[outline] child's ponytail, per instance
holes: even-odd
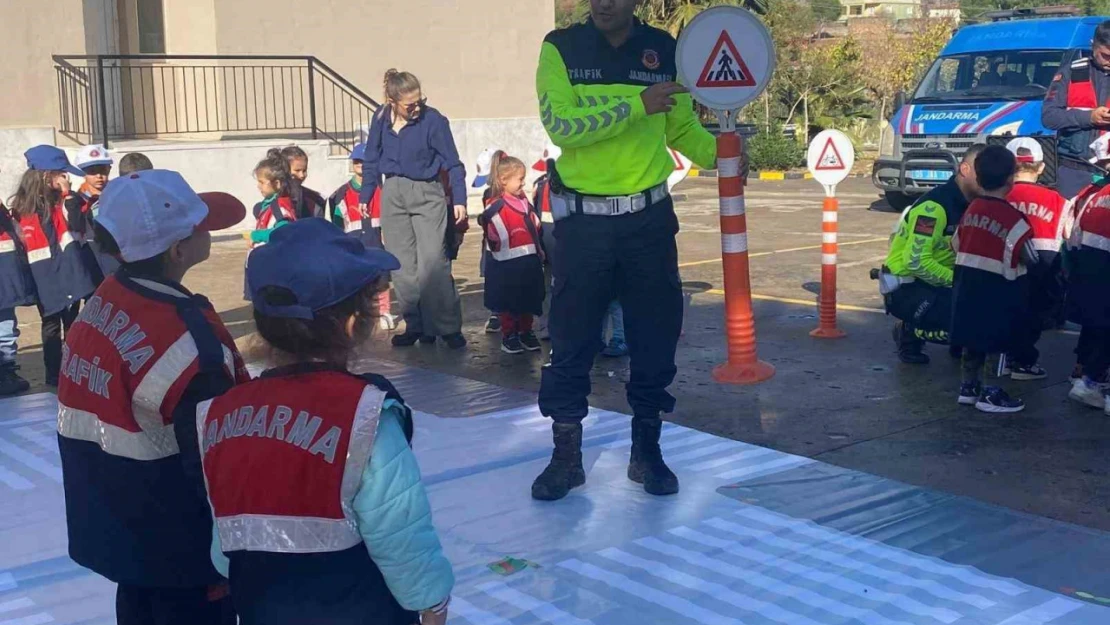
[[[281,149],[271,148],[267,153],[265,158],[260,161],[254,170],[255,176],[260,176],[269,181],[277,183],[280,189],[279,195],[288,196],[292,191],[292,177],[288,162]]]
[[[500,198],[504,191],[503,186],[500,180],[499,171],[502,161],[509,156],[502,150],[496,150],[493,154],[491,160],[489,181],[490,197],[494,200]]]

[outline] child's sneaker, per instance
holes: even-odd
[[[519,334],[519,340],[523,348],[528,351],[539,351],[542,349],[542,345],[534,332],[530,331]]]
[[[1030,381],[1043,379],[1048,376],[1047,371],[1037,364],[1027,366],[1015,364],[1008,368],[1011,379],[1018,381]]]
[[[500,319],[498,315],[491,315],[487,321],[485,328],[485,332],[489,334],[495,334],[501,332],[501,323]]]
[[[501,351],[507,354],[520,354],[524,352],[525,348],[522,344],[520,337],[516,334],[512,334],[503,338],[501,347]]]
[[[603,348],[601,352],[602,356],[613,358],[622,357],[628,355],[628,349],[627,344],[623,341],[614,339],[609,341],[608,345]]]
[[[1106,403],[1101,386],[1097,383],[1089,378],[1085,376],[1073,381],[1071,390],[1069,392],[1068,397],[1073,400],[1094,408],[1105,409]]]
[[[395,316],[389,313],[384,313],[380,315],[379,325],[380,329],[390,331],[395,330],[397,326],[397,321]]]
[[[977,402],[981,393],[981,384],[977,382],[973,383],[963,383],[960,388],[958,399],[958,404],[965,405],[974,406]]]
[[[998,387],[985,387],[975,405],[976,409],[982,412],[989,413],[1015,413],[1024,410],[1025,405],[1022,400],[1012,398],[1002,389]]]

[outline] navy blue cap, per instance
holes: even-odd
[[[366,143],[357,143],[353,148],[350,155],[350,160],[355,161],[366,161]]]
[[[46,171],[63,171],[84,178],[85,172],[73,166],[68,159],[64,151],[54,146],[46,145],[39,145],[29,149],[24,154],[29,168],[33,170]]]
[[[399,259],[383,249],[368,248],[357,238],[349,235],[328,221],[309,217],[278,228],[271,233],[268,243],[254,249],[248,257],[246,279],[255,309],[268,316],[312,320],[315,312],[342,302],[382,275],[400,268]],[[266,287],[286,288],[296,296],[297,303],[290,305],[270,305],[258,295]]]

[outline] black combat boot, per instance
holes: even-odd
[[[18,366],[12,363],[0,365],[0,396],[7,396],[14,395],[25,392],[30,388],[30,384],[24,379],[17,374]]]
[[[646,492],[658,496],[671,495],[679,492],[679,483],[677,477],[666,465],[663,460],[660,445],[662,421],[658,418],[634,418],[632,422],[632,443],[630,464],[628,470],[628,479],[643,485]]]
[[[532,488],[532,497],[537,500],[546,501],[553,501],[562,499],[573,489],[585,484],[585,474],[582,463],[582,438],[583,428],[581,423],[562,423],[556,422],[552,424],[554,447],[552,458],[548,466],[534,482]]]
[[[923,352],[924,341],[917,337],[912,327],[902,321],[896,321],[893,332],[893,338],[897,348],[900,361],[907,364],[928,364],[930,360],[927,354]]]

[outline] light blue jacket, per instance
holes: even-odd
[[[370,461],[364,470],[360,488],[354,499],[353,506],[360,532],[371,557],[382,573],[388,587],[401,606],[407,610],[418,611],[434,607],[449,597],[454,584],[454,577],[451,565],[444,555],[432,520],[430,504],[421,481],[420,468],[402,430],[403,410],[398,401],[386,400],[382,411]],[[228,573],[228,560],[220,548],[218,532],[213,531],[212,560],[217,570],[226,577]]]

